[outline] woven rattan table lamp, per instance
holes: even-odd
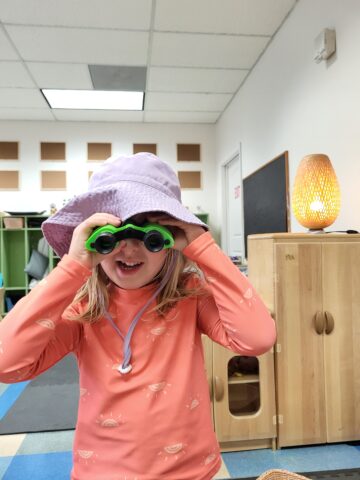
[[[330,160],[327,155],[321,154],[312,154],[304,157],[300,163],[296,174],[292,196],[292,208],[295,216],[299,223],[311,231],[320,231],[332,224],[336,219],[339,213],[340,207],[340,191],[338,181]]]

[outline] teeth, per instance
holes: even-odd
[[[120,261],[119,262],[127,266],[132,267],[136,266],[141,264],[141,262],[136,262],[132,263],[128,262]]]

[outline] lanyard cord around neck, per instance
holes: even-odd
[[[118,367],[118,371],[123,374],[129,373],[132,369],[130,362],[132,352],[131,351],[130,343],[133,332],[139,320],[144,312],[150,304],[162,290],[168,281],[173,271],[178,257],[178,252],[173,250],[173,258],[172,258],[168,269],[161,281],[159,286],[156,290],[136,314],[130,325],[125,337],[115,323],[112,317],[109,312],[105,312],[105,317],[109,322],[112,326],[116,332],[124,341],[123,346],[123,363]]]

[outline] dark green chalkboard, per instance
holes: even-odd
[[[264,165],[250,175],[243,179],[244,222],[245,252],[245,256],[247,256],[247,236],[253,234],[284,232],[290,231],[289,187],[288,168],[288,152],[286,151]]]

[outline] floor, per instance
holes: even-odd
[[[0,436],[0,479],[7,480],[68,480],[72,462],[71,451],[73,436],[73,430],[65,431],[41,433],[6,435]],[[255,477],[267,470],[273,468],[279,468],[297,472],[310,472],[322,470],[331,470],[360,468],[360,446],[349,444],[336,444],[332,445],[295,448],[286,448],[276,451],[268,449],[239,452],[224,453],[222,469],[215,478],[220,479]]]

